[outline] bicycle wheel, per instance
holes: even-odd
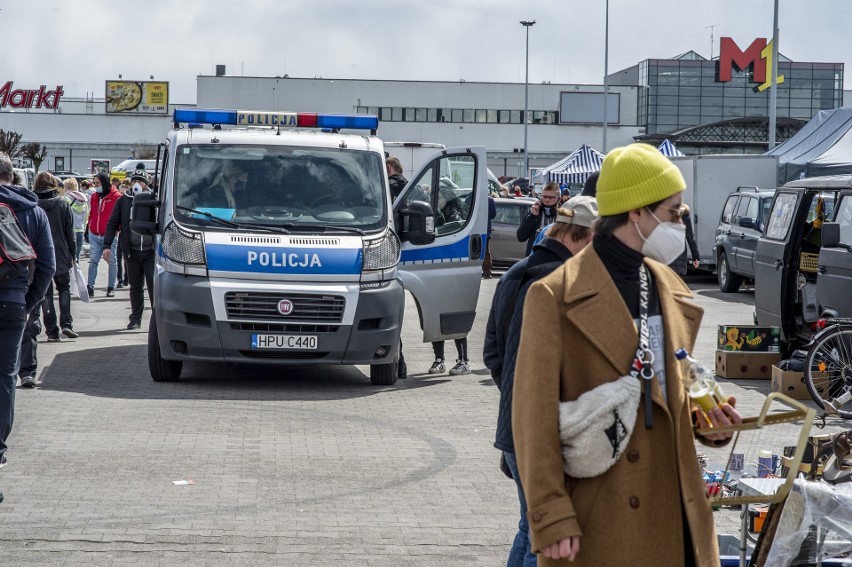
[[[804,381],[811,396],[818,405],[829,413],[834,408],[839,416],[845,419],[852,419],[852,358],[852,326],[836,326],[826,330],[815,339],[808,352],[804,364]]]

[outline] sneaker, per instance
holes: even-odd
[[[2,503],[4,499],[3,493],[1,491],[0,493],[0,503]]]
[[[106,297],[114,297],[115,295],[114,289],[112,288],[108,288],[106,293]]]
[[[445,362],[441,359],[436,359],[431,366],[428,371],[429,374],[439,374],[445,372]]]
[[[124,284],[122,282],[118,282],[116,285],[116,289],[120,289],[124,287]]]
[[[0,468],[2,468],[6,466],[8,464],[5,455],[1,455],[3,456],[0,456]]]
[[[141,328],[141,323],[136,321],[130,321],[126,328],[128,330],[136,330]]]
[[[79,337],[79,334],[75,332],[72,328],[68,327],[61,329],[61,333],[66,336],[66,337],[75,339]]]
[[[468,361],[457,360],[456,365],[449,370],[450,375],[462,375],[470,373],[470,369]]]
[[[25,388],[34,388],[36,385],[36,375],[27,375],[21,377],[21,386]]]
[[[47,342],[59,342],[61,341],[61,337],[58,335],[54,336],[47,336]]]
[[[93,297],[94,295],[94,288],[90,286],[87,286],[87,290],[89,297]]]

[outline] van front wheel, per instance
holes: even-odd
[[[370,380],[373,385],[393,385],[396,383],[398,376],[398,361],[391,362],[393,363],[370,365]]]
[[[149,325],[148,340],[148,360],[149,372],[153,380],[159,382],[173,382],[179,379],[182,369],[182,361],[174,361],[164,360],[161,354],[155,318],[152,313]]]

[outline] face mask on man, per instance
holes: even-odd
[[[658,223],[650,235],[646,239],[639,228],[638,223],[633,223],[644,242],[641,252],[646,256],[668,265],[678,258],[685,249],[685,224],[670,222],[662,222],[651,210],[646,209]]]
[[[143,191],[145,191],[144,190],[140,183],[137,182],[132,185],[132,191],[134,195],[135,195]]]

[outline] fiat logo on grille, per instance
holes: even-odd
[[[294,309],[294,305],[291,300],[283,299],[278,302],[277,307],[278,312],[282,315],[286,316],[292,313]]]

